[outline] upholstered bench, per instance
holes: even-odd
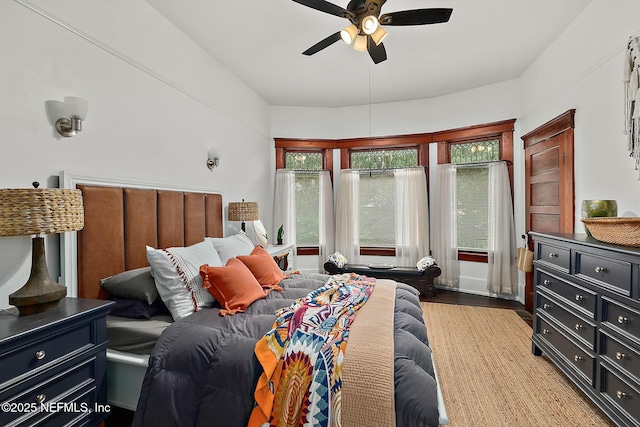
[[[382,279],[389,279],[408,284],[414,287],[425,297],[434,297],[437,292],[434,282],[434,278],[440,276],[441,270],[436,263],[425,270],[421,271],[414,267],[375,268],[375,266],[369,266],[361,264],[347,264],[341,269],[331,262],[325,262],[324,269],[330,274],[337,274],[349,272]]]

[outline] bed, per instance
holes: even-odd
[[[280,288],[247,305],[246,312],[223,316],[219,312],[226,309],[217,302],[206,304],[174,321],[176,304],[167,302],[171,315],[152,316],[149,321],[133,321],[113,317],[107,324],[123,338],[126,346],[108,349],[108,400],[112,405],[136,411],[134,425],[198,425],[210,423],[215,415],[227,425],[246,425],[254,400],[253,393],[263,370],[252,351],[276,319],[275,310],[287,308],[298,299],[325,286],[330,276],[300,274],[282,280]],[[85,228],[75,236],[70,234],[61,240],[62,275],[72,297],[105,299],[112,298],[101,284],[107,278],[147,268],[150,248],[191,248],[208,242],[225,242],[235,236],[223,237],[223,204],[221,193],[206,189],[106,180],[66,173],[61,173],[61,184],[66,188],[80,188],[83,192],[85,207]],[[416,293],[411,287],[393,282],[377,288],[393,287],[391,319],[384,324],[390,325],[394,346],[380,346],[381,353],[392,349],[391,397],[386,403],[395,401],[395,419],[388,425],[409,426],[446,424],[447,420]],[[344,400],[356,388],[365,406],[343,411],[343,417],[352,416],[360,417],[363,425],[385,402],[376,403],[366,386],[355,387],[359,378],[345,381]],[[188,374],[175,374],[188,364]],[[136,331],[134,325],[143,323],[143,329]],[[374,306],[373,298],[363,307]],[[150,342],[140,343],[134,336]],[[371,296],[383,292],[376,289]]]

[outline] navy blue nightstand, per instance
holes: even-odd
[[[35,425],[40,426],[81,425],[94,426],[102,422],[109,414],[106,390],[106,317],[113,302],[65,297],[61,301],[57,309],[26,316],[17,316],[17,310],[5,310],[0,313],[0,404],[0,425]]]

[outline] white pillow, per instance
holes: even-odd
[[[202,308],[211,306],[216,299],[206,290],[202,288],[202,279],[199,274],[200,265],[207,264],[214,266],[223,266],[217,252],[211,243],[206,240],[188,247],[176,247],[164,249],[157,249],[147,246],[147,256],[159,295],[176,321]]]
[[[268,244],[268,237],[265,228],[263,224],[259,219],[254,221],[250,221],[246,223],[246,233],[254,245],[258,245],[262,246],[266,248]]]
[[[205,238],[205,241],[210,241],[217,251],[222,264],[225,265],[228,260],[239,255],[248,255],[251,253],[255,246],[245,232],[237,233],[239,234],[224,238]]]

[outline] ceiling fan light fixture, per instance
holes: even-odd
[[[371,35],[372,40],[374,41],[376,45],[380,45],[387,35],[389,33],[381,27],[377,27],[379,28]]]
[[[369,36],[357,35],[355,39],[354,46],[353,44],[353,49],[360,51],[366,51],[367,49],[367,37]]]
[[[366,35],[370,35],[374,33],[379,27],[379,22],[376,16],[372,15],[368,15],[362,19],[361,25],[363,31]]]
[[[358,33],[358,31],[357,27],[353,24],[352,24],[340,31],[340,35],[342,39],[345,43],[350,45],[354,40],[356,37]]]

